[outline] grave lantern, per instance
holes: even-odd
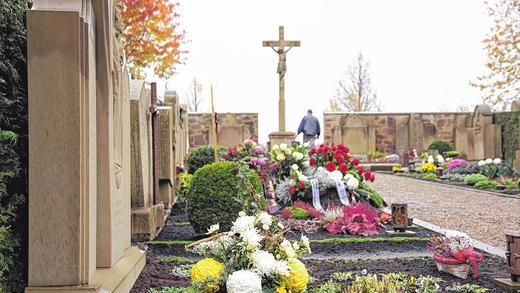
[[[392,204],[391,207],[392,218],[392,222],[393,228],[395,232],[405,232],[409,225],[409,220],[408,215],[407,204]]]
[[[508,270],[511,275],[511,279],[504,279],[498,278],[493,280],[499,285],[505,287],[509,289],[520,289],[520,234],[506,234],[507,248],[506,255]]]
[[[444,169],[442,167],[438,167],[436,170],[436,174],[439,178],[440,177],[443,175],[443,171]]]

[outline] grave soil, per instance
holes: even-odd
[[[414,230],[418,233],[412,237],[394,238],[385,234],[385,228],[381,229],[379,235],[367,237],[360,237],[349,235],[332,235],[326,232],[306,234],[311,240],[312,254],[303,258],[311,275],[316,281],[308,286],[312,288],[326,282],[334,272],[349,272],[360,273],[364,268],[370,273],[395,273],[400,272],[418,277],[422,275],[429,275],[442,278],[446,281],[440,286],[444,288],[457,282],[466,283],[475,283],[487,288],[492,292],[513,292],[495,286],[492,282],[493,277],[508,277],[506,265],[504,259],[485,254],[485,260],[480,265],[480,278],[474,282],[470,277],[465,281],[444,273],[438,272],[434,262],[426,248],[427,239],[437,234],[424,228],[418,227]],[[139,244],[147,251],[147,264],[135,284],[132,293],[146,293],[151,288],[174,287],[186,287],[190,285],[189,273],[182,277],[172,275],[171,271],[181,266],[177,261],[168,261],[168,257],[183,257],[182,261],[194,263],[202,258],[185,250],[183,246],[206,236],[197,234],[188,223],[184,205],[178,204],[173,207],[171,215],[159,236],[153,241]],[[287,238],[294,239],[300,238],[300,233],[290,233]]]

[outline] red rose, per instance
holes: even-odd
[[[292,186],[291,186],[289,190],[290,194],[295,194],[296,192],[296,187]]]
[[[297,184],[297,188],[300,189],[304,189],[305,188],[305,184],[302,182],[298,182]]]
[[[323,148],[325,145],[326,144],[320,144],[320,148]]]
[[[341,144],[338,145],[338,148],[342,149],[346,149],[346,146],[345,145],[341,143]]]
[[[351,164],[352,162],[352,165],[356,166],[361,162],[357,159],[353,159],[355,160],[352,160]]]
[[[309,156],[315,153],[316,152],[315,148],[311,148],[308,152],[308,154]]]
[[[364,170],[362,166],[358,166],[357,168],[357,172],[360,176],[362,174]]]
[[[329,146],[325,145],[323,148],[323,152],[328,152],[330,150]]]
[[[317,150],[317,153],[323,153],[324,152],[324,148],[320,146]]]
[[[328,153],[327,152],[323,152],[322,155],[323,159],[327,159],[328,157]]]
[[[338,150],[337,146],[332,146],[331,149],[332,151],[336,152]]]
[[[343,163],[341,165],[340,163],[339,169],[342,173],[346,173],[349,169],[348,165],[347,165]]]
[[[342,156],[338,156],[338,158],[336,158],[336,159],[339,165],[340,164],[344,164],[345,162],[344,158]]]
[[[362,175],[364,175],[365,180],[368,180],[366,181],[370,180],[370,179],[372,175],[370,172],[366,172]]]
[[[328,163],[327,161],[326,168],[329,172],[335,171],[333,170],[336,170],[336,164],[334,162],[330,161]]]
[[[375,176],[372,172],[370,180],[372,182],[376,181],[375,180]]]
[[[316,157],[311,157],[309,161],[309,164],[312,166],[316,166],[317,162],[317,161]]]

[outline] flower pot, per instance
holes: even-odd
[[[470,264],[460,261],[454,258],[449,258],[436,254],[433,255],[436,264],[439,271],[448,273],[460,278],[466,279],[469,273],[470,268]]]

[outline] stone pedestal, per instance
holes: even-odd
[[[280,144],[285,143],[290,146],[295,141],[296,137],[296,133],[292,132],[284,132],[278,131],[280,132],[274,132],[269,134],[270,145],[271,147],[276,144]]]
[[[29,187],[31,191],[29,206],[29,235],[28,292],[129,292],[145,263],[145,253],[135,247],[130,247],[130,157],[129,78],[123,64],[124,59],[116,32],[117,8],[112,1],[100,0],[37,0],[27,14],[28,40],[29,128]]]

